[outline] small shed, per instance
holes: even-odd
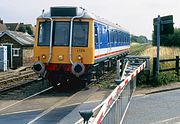
[[[7,53],[8,67],[11,68],[17,68],[24,65],[28,65],[32,63],[33,61],[33,52],[34,38],[28,34],[26,33],[19,32],[13,31],[6,31],[0,34],[0,45],[3,46],[7,46]]]

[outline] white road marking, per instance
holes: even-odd
[[[34,109],[30,110],[20,111],[10,113],[0,114],[0,116],[4,116],[8,115],[19,114],[28,112],[32,112],[39,111],[43,110],[43,108],[41,109]]]
[[[180,119],[180,117],[174,117],[172,118],[167,119],[159,121],[158,121],[154,123],[150,123],[153,124],[157,124],[164,123],[175,120],[176,119]],[[177,124],[180,123],[180,122],[175,123]]]
[[[104,99],[100,100],[96,100],[83,102],[83,104],[93,103],[100,102]]]
[[[80,103],[82,102],[78,103],[75,103],[67,105],[61,106],[60,105],[64,103],[70,99],[74,96],[76,95],[74,93],[74,95],[70,97],[59,102],[49,108],[38,115],[35,117],[37,118],[35,118],[26,124],[32,124],[36,121],[50,112],[54,109],[58,107],[58,105],[60,109],[61,108],[75,105],[80,105],[84,103],[90,103],[90,101],[88,102],[84,102]],[[98,102],[100,101],[98,100],[96,101]],[[95,102],[95,101],[91,101],[94,102]]]
[[[13,106],[26,100],[38,95],[49,90],[53,88],[54,87],[50,87],[42,91],[30,96],[26,98],[16,102],[12,104],[0,109],[0,112]]]
[[[38,116],[31,121],[26,124],[31,124],[35,122],[35,121],[39,119],[54,109],[58,106],[59,106],[59,103],[56,103],[56,104],[52,106],[48,109],[39,114]]]
[[[72,95],[71,97],[67,97],[67,100],[66,98],[62,100],[59,102],[58,102],[52,106],[41,113],[34,118],[34,119],[27,123],[28,124],[32,124],[39,119],[50,112],[54,109],[61,105],[62,104],[63,104],[73,97]]]
[[[146,95],[144,94],[138,94],[136,95],[131,96],[133,97],[141,97]]]

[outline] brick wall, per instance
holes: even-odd
[[[25,47],[27,48],[23,48],[23,66],[26,66],[34,64],[33,63],[33,54],[34,56],[33,51],[33,47]]]

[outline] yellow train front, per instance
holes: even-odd
[[[97,64],[99,69],[105,65],[105,63],[114,57],[120,57],[127,52],[129,47],[130,41],[130,36],[128,32],[123,30],[120,26],[109,23],[89,13],[85,10],[81,8],[75,7],[51,7],[50,12],[46,13],[43,11],[42,15],[37,18],[36,31],[35,37],[34,52],[34,62],[33,68],[35,72],[42,75],[48,79],[53,85],[63,84],[68,81],[75,77],[81,78],[83,80],[91,79],[92,75],[93,69],[95,69]],[[120,38],[120,32],[125,39]]]

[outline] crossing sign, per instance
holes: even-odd
[[[173,23],[174,25],[173,20],[173,15],[168,15],[170,16],[165,16],[160,18],[160,33],[161,35],[166,34],[173,34],[174,32],[174,30]],[[154,34],[157,34],[157,18],[154,18],[153,20],[154,30]]]

